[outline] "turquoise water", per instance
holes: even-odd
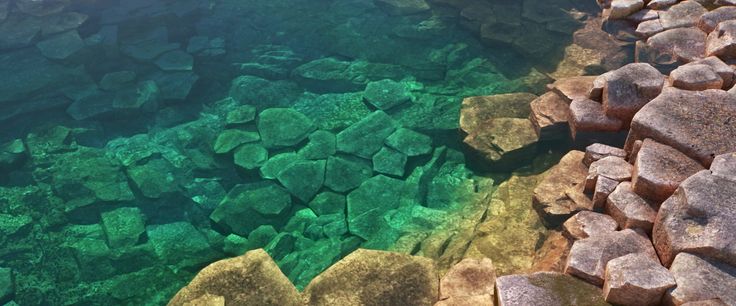
[[[256,1],[128,1],[0,0],[0,197],[0,305],[162,305],[206,264],[263,246],[299,289],[325,268],[358,247],[385,249],[418,249],[422,234],[439,226],[468,201],[488,179],[471,170],[457,127],[462,97],[511,92],[539,92],[548,79],[534,67],[550,67],[552,55],[504,43],[505,39],[482,40],[477,22],[452,5],[436,3],[410,11],[397,11],[382,1]],[[564,44],[562,32],[545,30],[536,34],[560,45],[541,43],[549,51],[559,51]],[[501,7],[515,6],[499,1]]]

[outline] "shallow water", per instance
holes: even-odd
[[[462,97],[511,92],[539,92],[548,80],[540,71],[556,62],[552,54],[565,46],[560,30],[535,32],[546,51],[519,49],[520,44],[480,41],[477,23],[451,5],[435,3],[407,14],[366,0],[328,1],[276,0],[158,1],[0,1],[0,150],[0,304],[41,305],[162,305],[208,263],[263,246],[297,287],[302,288],[317,274],[358,247],[397,250],[431,257],[421,245],[432,231],[458,221],[494,191],[492,175],[473,172],[457,130]],[[3,293],[12,278],[16,284],[12,294]],[[524,7],[520,20],[535,17]],[[498,9],[515,6],[498,0]],[[497,10],[496,18],[503,19],[506,11]],[[521,16],[522,7],[507,12]]]

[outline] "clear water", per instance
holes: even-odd
[[[455,7],[433,4],[432,10],[406,15],[392,15],[369,0],[60,1],[0,1],[0,151],[0,303],[27,305],[162,305],[208,263],[263,246],[300,289],[325,268],[358,247],[396,250],[420,254],[420,244],[429,231],[442,227],[489,190],[494,180],[474,172],[466,161],[457,125],[462,97],[510,92],[539,92],[546,81],[534,67],[550,63],[507,45],[482,43],[471,25],[464,24]],[[15,282],[14,293],[4,295],[11,275]]]

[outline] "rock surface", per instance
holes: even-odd
[[[677,286],[666,294],[665,299],[667,303],[677,304],[713,300],[720,300],[720,304],[714,301],[712,302],[717,305],[730,305],[736,303],[736,294],[733,289],[736,284],[736,269],[735,267],[712,262],[698,256],[687,253],[680,253],[674,260],[670,269],[671,274],[674,276]]]
[[[658,260],[652,258],[646,255],[634,253],[617,258],[610,261],[606,264],[605,281],[603,287],[604,296],[607,302],[617,305],[642,305],[651,306],[660,305],[664,294],[667,290],[677,285],[674,278],[667,269],[661,266]]]
[[[615,232],[618,226],[614,219],[607,215],[588,211],[581,211],[566,221],[563,225],[564,234],[571,239],[574,240],[584,239],[589,237],[607,233]]]
[[[584,157],[584,153],[580,151],[571,151],[563,157],[559,164],[547,171],[544,175],[544,177],[534,190],[534,197],[533,206],[548,227],[554,227],[561,224],[568,218],[581,208],[576,205],[565,193],[566,190],[573,187],[577,184],[583,183],[587,174],[587,168],[582,162]]]
[[[600,289],[571,276],[563,274],[547,272],[539,272],[534,274],[524,275],[510,275],[497,278],[496,285],[496,289],[498,293],[498,305],[503,306],[548,305],[608,305],[601,296]]]
[[[470,259],[468,258],[461,261],[450,269],[440,280],[440,299],[445,300],[451,298],[463,298],[479,296],[492,298],[495,296],[494,291],[494,286],[496,278],[495,269],[491,260],[486,258],[482,259]]]
[[[622,229],[628,228],[633,229],[640,229],[648,233],[652,231],[653,224],[657,213],[654,207],[646,200],[642,198],[634,192],[629,182],[623,182],[617,186],[615,190],[608,196],[605,208],[605,212],[615,220]]]

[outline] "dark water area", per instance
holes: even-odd
[[[549,79],[545,73],[554,67],[578,22],[569,16],[575,1],[481,1],[319,0],[182,0],[176,1],[0,0],[0,305],[163,305],[207,263],[264,247],[298,288],[303,288],[313,277],[358,247],[415,252],[428,230],[438,228],[494,180],[486,174],[476,173],[467,161],[457,123],[463,97],[513,92],[541,92]]]

